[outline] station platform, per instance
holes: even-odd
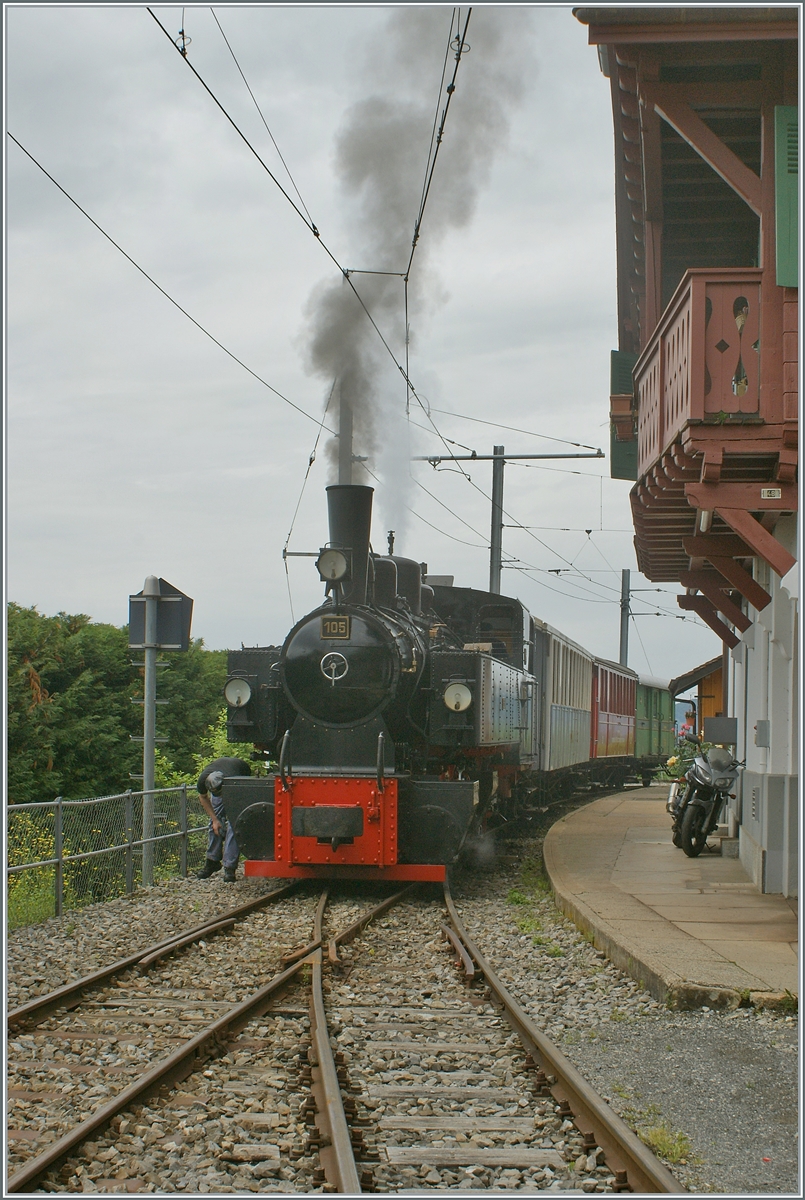
[[[551,828],[544,842],[544,863],[560,909],[620,968],[643,984],[655,998],[675,1008],[734,1008],[744,1004],[785,1008],[799,992],[797,900],[759,893],[738,859],[705,850],[698,858],[689,858],[671,843],[671,820],[665,809],[668,785],[629,789],[598,800],[566,816]],[[718,838],[709,843],[718,851]]]

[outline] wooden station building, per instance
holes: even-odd
[[[617,262],[618,350],[612,353],[610,396],[612,475],[635,481],[631,497],[638,567],[652,581],[677,582],[679,608],[695,613],[719,635],[724,647],[723,688],[728,713],[737,717],[737,754],[748,763],[729,817],[745,868],[762,891],[797,894],[799,712],[798,707],[798,215],[798,5],[788,7],[576,8],[610,84],[614,125]]]

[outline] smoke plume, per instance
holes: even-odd
[[[335,146],[337,172],[352,231],[345,266],[366,271],[404,272],[407,267],[420,201],[452,9],[406,6],[392,12],[380,36],[374,42],[365,74],[372,92],[349,109]],[[530,16],[526,9],[489,7],[473,10],[466,41],[471,48],[462,58],[409,282],[409,314],[414,321],[437,302],[441,288],[428,266],[429,254],[448,231],[465,227],[472,217],[480,190],[488,179],[494,157],[506,144],[510,112],[522,97],[533,60],[530,47]],[[406,386],[346,279],[320,284],[309,301],[309,367],[329,384],[337,377],[329,418],[337,420],[339,402],[352,406],[355,455],[367,455],[367,466],[383,475],[382,506],[399,531],[404,512],[402,501],[409,470],[405,416]],[[403,279],[393,275],[355,274],[351,279],[399,361],[404,363],[405,335]],[[441,116],[455,61],[455,44],[450,51],[438,105]],[[333,471],[338,459],[338,440],[327,445]],[[356,466],[352,478],[357,482],[374,482]]]

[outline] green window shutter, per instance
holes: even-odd
[[[778,286],[798,287],[798,109],[794,106],[777,106],[775,110],[775,173],[776,217],[776,279]]]
[[[633,395],[633,385],[632,372],[638,358],[637,354],[612,350],[611,354],[610,369],[610,395]]]
[[[637,480],[637,439],[623,443],[616,439],[615,424],[610,422],[610,477],[616,479]],[[630,396],[634,394],[632,372],[639,356],[630,352],[612,350],[610,358],[610,396]]]
[[[637,452],[638,444],[636,439],[628,442],[619,442],[616,437],[614,423],[610,425],[610,477],[614,479],[622,479],[636,481],[638,476],[637,472],[638,460]]]

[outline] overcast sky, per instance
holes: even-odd
[[[254,372],[313,418],[296,412],[210,341],[119,253],[12,142],[6,144],[8,521],[7,597],[48,614],[63,610],[122,625],[147,573],[159,574],[195,599],[193,630],[211,648],[282,642],[292,620],[319,603],[321,588],[311,558],[281,559],[332,380],[312,352],[324,296],[349,285],[143,6],[6,7],[7,128],[70,195],[178,304]],[[474,8],[411,276],[411,380],[442,437],[485,454],[501,443],[511,452],[576,452],[567,440],[608,449],[609,351],[617,346],[612,121],[609,90],[586,32],[566,6],[494,7]],[[322,239],[343,267],[384,271],[410,241],[424,172],[452,11],[449,7],[225,6],[214,10]],[[707,628],[678,614],[672,584],[652,585],[636,573],[627,482],[610,480],[608,460],[506,466],[503,586],[538,615],[602,657],[618,657],[620,571],[633,569],[634,596],[636,618],[631,624],[629,665],[668,678],[718,654],[721,644]],[[446,450],[415,397],[407,420],[405,382],[366,322],[356,333],[374,364],[367,465],[377,477],[372,544],[382,551],[388,528],[397,530],[396,550],[467,586],[488,586],[491,464],[479,463],[468,474],[407,460]],[[300,204],[209,7],[184,9],[189,60],[296,202]],[[288,544],[294,552],[317,550],[327,539],[324,487],[332,480],[324,431]],[[403,284],[353,275],[355,287],[377,302],[378,324],[400,362],[404,354]],[[154,7],[172,39],[183,24],[180,6]],[[358,122],[366,122],[366,163],[355,152]],[[387,160],[402,181],[378,190],[371,174],[388,183]]]

